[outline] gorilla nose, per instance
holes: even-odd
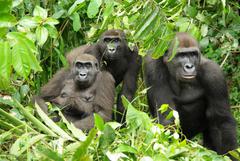
[[[87,73],[79,73],[79,78],[81,79],[85,79],[87,77]]]
[[[108,49],[110,53],[113,53],[117,50],[114,48],[110,48]]]
[[[85,76],[88,74],[84,73],[80,73],[80,76],[84,77]]]
[[[184,66],[184,70],[188,72],[193,72],[195,69],[194,65],[190,63],[186,63]]]

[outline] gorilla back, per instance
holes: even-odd
[[[231,114],[228,97],[228,93],[225,79],[219,66],[211,60],[204,58],[201,54],[196,40],[186,33],[177,33],[176,38],[172,42],[168,51],[161,59],[153,60],[149,55],[145,59],[145,78],[147,87],[151,87],[147,93],[150,110],[153,115],[156,116],[158,108],[163,104],[168,104],[173,108],[179,112],[181,128],[187,138],[191,138],[199,133],[203,134],[204,145],[220,154],[224,154],[230,150],[237,148],[236,133],[236,128],[235,121]],[[165,124],[171,123],[171,120],[166,120],[164,115],[158,114],[160,123]],[[178,43],[175,57],[170,62],[169,60],[172,55],[173,46]]]

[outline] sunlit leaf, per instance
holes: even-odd
[[[114,151],[119,152],[126,152],[130,153],[137,154],[137,150],[134,148],[126,144],[120,144],[116,150]]]
[[[34,16],[38,16],[44,19],[46,19],[48,15],[47,10],[42,8],[43,7],[37,6],[34,8],[33,15]]]
[[[45,24],[51,25],[53,27],[55,27],[53,26],[59,24],[59,21],[51,17],[49,17],[49,19],[48,17],[44,23]]]
[[[84,6],[84,4],[85,0],[76,0],[73,5],[69,8],[68,13],[69,16],[75,12],[77,11]]]
[[[12,5],[12,0],[0,0],[0,13],[2,17],[2,13],[10,13],[10,12]]]
[[[10,27],[14,26],[17,22],[15,17],[13,15],[6,13],[2,13],[0,17],[0,28],[5,27]]]
[[[41,46],[47,41],[48,35],[48,30],[43,26],[38,26],[36,30],[36,37],[38,41],[39,46]]]
[[[208,32],[208,26],[205,24],[204,23],[201,27],[201,34],[204,38],[207,34]]]
[[[31,133],[27,133],[23,135],[18,139],[17,139],[10,149],[10,154],[17,156],[19,156],[29,148],[37,142],[39,141],[45,137],[46,137],[45,135],[41,134],[34,136],[30,136],[32,135]]]
[[[136,39],[141,36],[142,32],[145,31],[145,30],[152,22],[157,16],[159,12],[158,8],[157,8],[153,10],[149,17],[147,17],[146,21],[143,26],[139,26],[141,27],[137,30],[136,31],[135,35],[133,35],[137,38]]]
[[[36,21],[38,20],[34,18],[29,16],[26,16],[22,18],[19,22],[19,24],[25,27],[32,28],[34,28],[38,26],[40,22],[38,21]]]
[[[95,125],[99,130],[103,131],[104,129],[104,121],[101,117],[101,116],[96,113],[94,113],[94,121]]]
[[[0,89],[6,89],[9,85],[10,81],[11,65],[11,57],[12,59],[11,55],[10,46],[8,42],[0,42],[0,72],[1,79],[0,82]]]
[[[76,161],[83,160],[87,155],[88,157],[87,152],[88,148],[91,143],[96,135],[97,131],[94,127],[93,129],[91,129],[86,140],[87,141],[82,142],[82,144],[78,147],[76,151],[73,155],[72,161]]]
[[[74,31],[77,31],[75,32],[79,31],[79,30],[81,27],[80,17],[78,13],[74,12],[76,13],[72,14],[73,26]]]
[[[58,32],[56,28],[55,27],[48,24],[45,24],[44,27],[48,30],[49,36],[53,38],[57,38],[58,36]]]
[[[99,7],[101,6],[102,2],[102,0],[91,0],[88,6],[87,13],[88,17],[90,18],[94,18],[96,16],[99,11]]]

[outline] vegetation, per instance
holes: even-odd
[[[240,18],[239,13],[240,5],[234,0],[153,0],[140,1],[134,0],[125,0],[121,1],[115,0],[35,0],[0,0],[0,113],[0,160],[115,160],[119,159],[125,160],[230,160],[225,156],[220,156],[215,153],[204,148],[198,144],[199,138],[194,141],[190,141],[179,135],[179,121],[177,111],[172,111],[168,117],[175,117],[175,125],[165,127],[152,121],[147,113],[146,90],[141,77],[139,77],[139,88],[132,104],[123,98],[124,104],[127,110],[127,117],[125,126],[120,129],[120,124],[113,122],[104,124],[102,119],[95,114],[95,121],[96,127],[87,134],[76,128],[64,119],[57,125],[46,116],[37,105],[30,105],[30,99],[33,94],[37,93],[42,85],[46,83],[59,68],[67,65],[64,54],[73,48],[86,43],[94,43],[102,32],[112,28],[123,29],[127,34],[128,40],[131,47],[136,43],[139,47],[140,55],[144,55],[148,50],[152,51],[153,57],[157,58],[163,55],[176,31],[187,31],[200,41],[203,54],[220,64],[226,75],[228,81],[232,111],[239,125],[240,121],[240,59],[239,52]],[[240,160],[238,150],[230,152]],[[169,106],[163,105],[160,110],[164,112]],[[238,140],[240,143],[240,129],[238,129],[239,136]]]

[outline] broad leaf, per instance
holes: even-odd
[[[84,4],[85,0],[76,0],[73,5],[69,8],[68,13],[69,16],[75,12],[77,11],[84,6]]]
[[[37,6],[34,8],[33,15],[34,16],[38,16],[44,19],[46,19],[48,15],[47,10],[42,8],[43,7]]]
[[[8,42],[0,42],[0,61],[1,59],[0,64],[0,78],[1,76],[0,85],[0,89],[6,89],[8,86],[10,82],[11,62],[11,55],[10,46]]]
[[[0,13],[2,17],[2,13],[10,13],[10,12],[12,5],[12,0],[0,0]]]
[[[91,0],[88,6],[87,13],[88,17],[90,18],[94,18],[96,16],[99,11],[99,7],[101,6],[102,2],[102,0]]]
[[[81,27],[80,17],[78,13],[75,12],[72,16],[73,23],[73,27],[74,31],[77,31],[75,32],[79,31],[79,30]]]
[[[13,15],[6,13],[2,13],[0,17],[0,28],[5,27],[12,27],[17,23],[16,19]]]
[[[47,41],[48,35],[48,30],[43,26],[38,26],[36,30],[36,36],[38,43],[39,46],[43,46],[46,41]]]

